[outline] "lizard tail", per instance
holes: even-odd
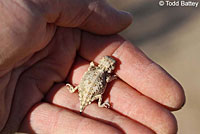
[[[86,106],[81,105],[80,108],[80,113],[82,113],[85,107]]]

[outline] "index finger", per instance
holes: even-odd
[[[136,89],[141,93],[146,96],[152,99],[169,108],[175,109],[179,109],[183,105],[185,98],[183,90],[180,84],[172,77],[162,68],[151,60],[140,50],[129,42],[122,38],[121,36],[117,35],[106,37],[93,35],[89,33],[84,32],[82,36],[82,40],[80,50],[79,52],[81,56],[87,60],[91,61],[93,60],[97,62],[99,61],[99,59],[106,55],[111,55],[117,59],[118,67],[116,73],[121,79]]]

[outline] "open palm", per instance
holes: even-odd
[[[161,68],[149,59],[138,49],[118,35],[104,36],[107,34],[113,34],[127,27],[131,23],[131,19],[126,13],[122,13],[113,9],[102,1],[63,1],[54,2],[45,0],[37,1],[19,1],[15,2],[7,0],[0,2],[1,11],[5,15],[1,15],[0,19],[6,22],[1,21],[0,25],[4,30],[0,31],[0,38],[4,40],[0,43],[1,48],[0,59],[0,89],[1,93],[0,100],[0,127],[1,133],[7,133],[17,131],[33,133],[75,133],[142,133],[174,133],[177,131],[176,120],[169,110],[175,110],[180,108],[184,101],[184,94],[180,85]],[[86,71],[90,61],[94,61],[98,63],[99,59],[106,55],[111,55],[117,59],[117,66],[116,73],[119,79],[109,84],[107,89],[105,98],[108,98],[111,103],[111,109],[102,108],[98,108],[97,104],[93,103],[87,107],[82,115],[79,114],[79,105],[78,94],[70,94],[64,83],[67,81],[75,85],[79,83],[82,75]],[[9,12],[4,11],[9,7]]]

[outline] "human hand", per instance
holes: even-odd
[[[70,28],[62,28],[56,26],[77,27],[98,34],[109,34],[118,32],[127,26],[131,20],[128,15],[120,13],[99,2],[82,5],[80,1],[67,1],[68,5],[65,3],[55,3],[47,1],[41,1],[38,3],[33,3],[25,1],[17,1],[14,5],[12,1],[7,0],[0,3],[2,5],[0,11],[8,15],[3,19],[1,15],[0,20],[6,20],[0,22],[0,26],[4,29],[0,32],[1,44],[0,73],[1,77],[0,81],[1,101],[0,125],[1,133],[6,133],[16,131],[21,126],[20,130],[32,133],[84,133],[111,133],[123,131],[129,133],[138,132],[151,133],[151,129],[159,133],[172,132],[176,132],[176,122],[169,109],[179,109],[184,101],[184,95],[180,86],[167,74],[148,59],[138,50],[119,36],[100,36]],[[113,110],[103,108],[99,108],[94,104],[87,107],[84,112],[88,117],[82,116],[73,111],[75,110],[79,111],[77,94],[70,94],[62,83],[66,77],[74,84],[78,83],[82,74],[85,70],[89,61],[94,59],[96,61],[104,55],[112,55],[116,58],[120,60],[116,74],[122,79],[114,82],[110,92],[110,100],[113,105]],[[88,7],[95,10],[93,14],[81,13]],[[77,18],[69,19],[77,9],[83,9],[73,16],[82,16]],[[75,69],[70,70],[76,56],[79,55],[75,63]],[[14,6],[10,12],[5,12],[5,7]],[[83,8],[66,8],[66,6],[72,7],[80,6]],[[73,9],[69,12],[65,13],[64,9]],[[170,108],[165,108],[156,102],[163,104]],[[53,12],[58,10],[58,13]],[[109,15],[104,14],[109,12]],[[97,16],[100,19],[96,20]],[[151,71],[151,74],[147,73]],[[149,74],[149,76],[144,75]]]

